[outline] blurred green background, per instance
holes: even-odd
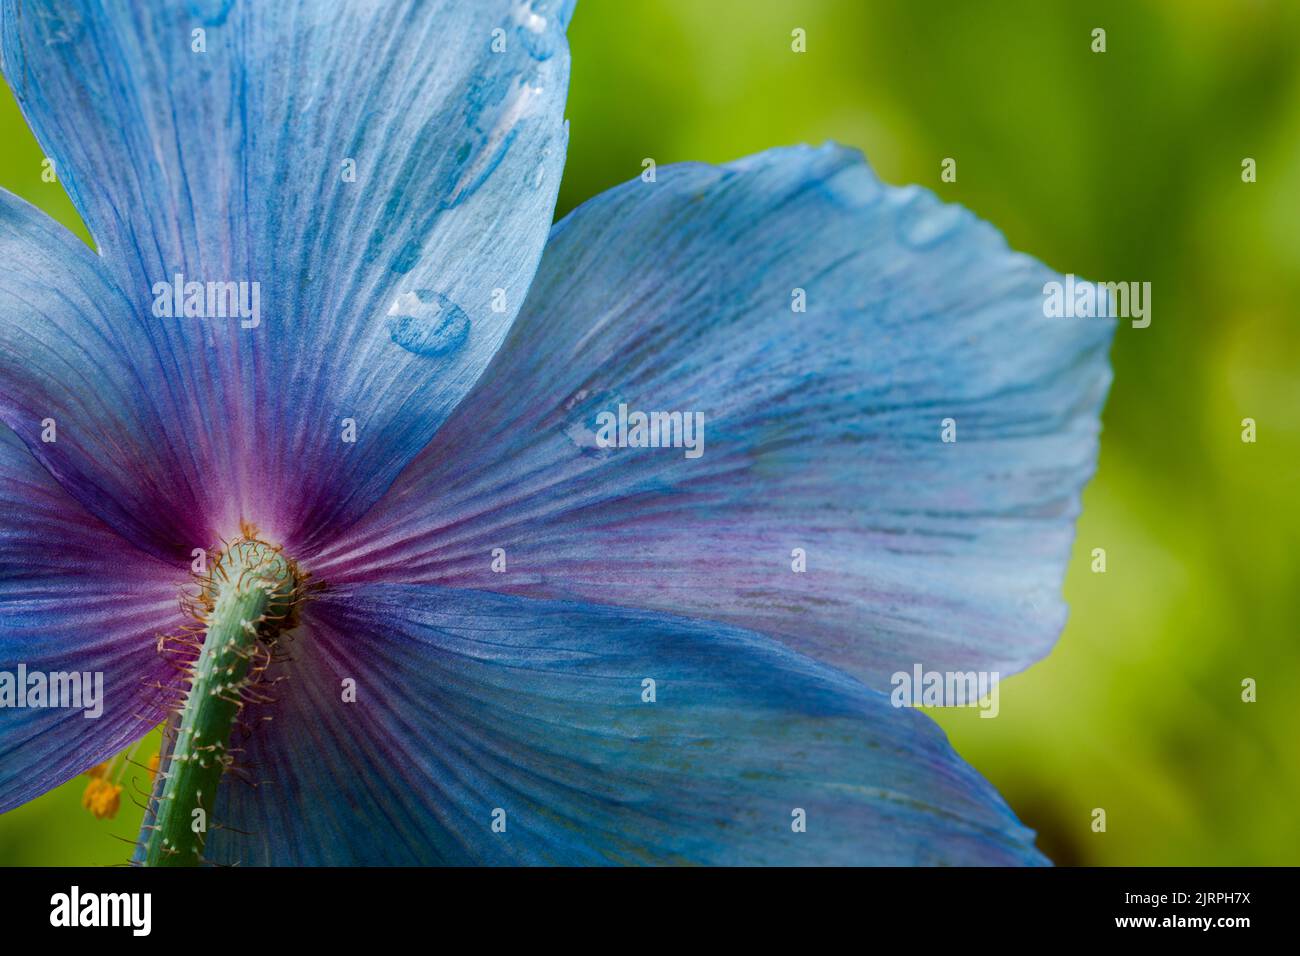
[[[886,182],[923,184],[1000,226],[1012,244],[1065,273],[1152,283],[1152,325],[1139,331],[1122,322],[1114,347],[1115,383],[1105,413],[1100,472],[1088,490],[1066,591],[1073,612],[1051,657],[1002,685],[1000,717],[986,721],[970,710],[936,713],[958,750],[997,786],[1058,864],[1300,864],[1300,622],[1300,506],[1300,163],[1300,5],[1292,0],[1156,0],[987,2],[899,0],[581,0],[572,27],[571,142],[559,213],[640,172],[642,159],[724,161],[781,144],[832,139],[861,148]],[[113,822],[98,822],[79,807],[83,778],[0,818],[0,864],[120,863],[141,816],[129,801]],[[0,98],[0,183],[86,235],[60,186],[40,181],[42,156],[6,90]],[[1107,549],[1107,573],[1090,572],[1090,551]],[[957,183],[939,181],[944,157],[957,159]],[[1258,443],[1240,441],[1245,416],[1258,421]],[[1257,160],[1258,183],[1241,182],[1244,157]],[[1258,681],[1258,702],[1241,702],[1241,681]],[[791,52],[791,30],[806,30],[807,53]],[[1107,52],[1090,51],[1095,27],[1107,30]],[[1093,808],[1106,809],[1107,832],[1091,831]]]

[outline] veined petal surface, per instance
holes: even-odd
[[[1113,320],[1046,318],[1043,287],[1058,275],[1011,249],[990,225],[916,187],[894,188],[879,182],[856,151],[829,146],[773,150],[726,166],[687,165],[659,168],[656,182],[633,181],[589,201],[556,226],[524,311],[484,378],[378,507],[316,562],[329,580],[418,582],[651,609],[722,622],[765,633],[884,690],[898,670],[1017,672],[1049,651],[1066,617],[1060,589],[1082,488],[1094,471]],[[651,432],[673,447],[611,447],[600,427],[623,406],[631,413],[681,413],[681,429]],[[703,444],[692,450],[684,428],[703,419]]]
[[[248,715],[257,728],[242,743],[241,773],[251,785],[224,786],[206,854],[213,862],[233,864],[629,864],[1043,864],[1031,838],[993,789],[955,755],[932,720],[763,637],[731,627],[634,611],[423,586],[365,585],[329,592],[306,607],[305,622],[271,691],[280,700]]]
[[[117,336],[125,342],[107,376],[158,407],[165,448],[126,474],[83,437],[110,424],[86,418],[38,455],[82,503],[157,554],[185,554],[250,521],[300,554],[368,509],[481,374],[522,302],[549,229],[568,134],[561,119],[569,71],[565,29],[570,5],[534,0],[305,0],[288,4],[241,0],[2,0],[0,29],[5,76],[95,240],[115,290],[98,309],[69,309],[47,340]],[[25,373],[21,353],[6,348],[0,372],[27,391],[81,388],[75,354]],[[140,514],[130,483],[156,491],[164,506]],[[6,411],[5,418],[33,448],[29,421]],[[128,432],[121,441],[143,445],[155,436]]]
[[[179,598],[187,575],[135,549],[73,501],[8,428],[0,424],[0,683],[13,679],[14,699],[0,698],[0,812],[10,810],[113,755],[157,725],[175,700],[178,674],[173,664],[156,650],[158,634],[176,634],[184,621]],[[15,691],[21,673],[28,685],[22,707]],[[37,679],[44,687],[39,707],[31,693]],[[69,697],[50,693],[55,682]]]

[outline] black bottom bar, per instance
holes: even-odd
[[[568,942],[592,941],[612,946],[611,931],[622,933],[630,949],[664,945],[688,924],[700,939],[759,940],[772,931],[826,941],[831,930],[863,943],[895,938],[939,945],[1018,938],[1046,940],[1104,935],[1184,940],[1195,935],[1227,943],[1260,930],[1281,931],[1293,922],[1298,879],[1295,869],[818,870],[682,869],[605,870],[249,869],[149,870],[115,869],[13,869],[0,871],[0,917],[9,931],[124,939],[137,935],[168,943],[211,945],[233,930],[235,940],[299,941],[323,932],[334,942],[373,940],[375,931],[423,933],[433,946],[448,933],[472,933],[493,941],[514,936],[535,942],[558,933]]]

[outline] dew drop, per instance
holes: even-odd
[[[467,314],[447,296],[430,290],[416,290],[398,295],[389,311],[386,325],[393,342],[411,353],[428,357],[445,357],[458,351],[468,339],[471,323]]]
[[[534,11],[531,5],[526,2],[519,2],[514,11],[514,18],[516,23],[535,34],[541,34],[546,30],[547,20],[544,16]]]
[[[563,31],[551,30],[546,16],[537,10],[537,3],[522,0],[514,7],[513,18],[516,38],[520,40],[533,58],[538,61],[548,60],[560,49],[563,42]]]
[[[601,459],[610,457],[612,453],[611,449],[601,446],[597,439],[597,433],[581,421],[568,424],[563,430],[566,437],[576,448],[581,456],[585,458],[596,458]]]
[[[904,207],[899,216],[899,238],[906,245],[914,249],[923,250],[938,244],[957,232],[966,219],[965,210],[959,206],[919,201]]]

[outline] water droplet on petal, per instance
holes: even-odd
[[[608,458],[613,452],[599,443],[596,430],[599,411],[617,408],[620,397],[604,390],[594,391],[583,387],[571,394],[562,404],[562,431],[582,456],[592,458]]]
[[[515,22],[535,34],[542,34],[547,29],[547,21],[546,17],[535,11],[528,2],[519,2],[514,11],[514,18]]]
[[[443,205],[447,209],[456,207],[477,190],[494,172],[524,124],[533,124],[537,111],[546,103],[541,71],[535,71],[527,78],[515,78],[513,74],[492,77],[470,91],[471,112],[476,122],[475,138],[468,163],[459,169],[456,181],[448,187]]]
[[[936,201],[921,200],[907,204],[900,213],[898,234],[900,241],[912,248],[920,250],[930,248],[954,234],[966,220],[966,212],[961,206],[940,204]]]
[[[602,459],[610,457],[612,453],[611,449],[602,446],[597,439],[597,433],[582,422],[574,422],[564,427],[564,434],[577,449],[581,457]]]
[[[580,389],[567,398],[563,406],[566,412],[572,411],[572,409],[580,403],[585,401],[591,393],[588,389]]]
[[[429,357],[445,357],[458,351],[468,339],[471,322],[467,314],[447,296],[430,290],[416,290],[398,295],[389,311],[386,324],[392,342],[414,354]]]
[[[546,15],[536,7],[538,3],[521,0],[514,8],[512,17],[516,38],[521,41],[532,57],[538,61],[548,60],[559,50],[564,42],[563,30],[552,30]]]

